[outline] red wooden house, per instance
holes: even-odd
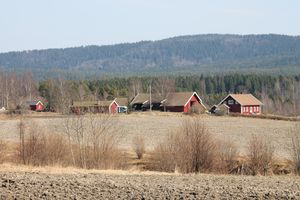
[[[230,94],[224,98],[218,105],[225,104],[229,107],[229,112],[232,113],[238,113],[248,115],[252,114],[257,115],[261,114],[261,108],[263,104],[263,103],[256,98],[251,94]]]
[[[29,103],[30,109],[30,110],[37,111],[43,111],[45,108],[44,104],[40,101],[32,101]]]
[[[193,112],[203,112],[207,109],[206,108],[202,102],[201,98],[200,98],[196,92],[179,92],[177,93],[172,93],[168,94],[167,98],[164,100],[161,106],[165,111],[178,112],[188,113]]]

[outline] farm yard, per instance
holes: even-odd
[[[205,125],[215,138],[222,140],[232,140],[237,146],[242,155],[245,151],[249,140],[253,134],[259,134],[271,140],[275,147],[275,156],[283,158],[288,158],[287,148],[288,146],[287,139],[287,135],[292,127],[295,125],[295,122],[289,121],[262,119],[238,117],[224,116],[220,117],[204,115],[200,115],[199,120],[203,121]],[[151,113],[135,113],[127,115],[123,115],[113,116],[111,120],[113,120],[116,127],[121,130],[122,137],[119,145],[125,150],[131,150],[133,138],[138,135],[143,136],[145,139],[146,150],[151,150],[170,133],[181,125],[184,120],[189,118],[193,118],[195,117],[176,113],[169,113],[153,112]],[[41,128],[45,129],[49,133],[59,133],[63,134],[63,126],[65,118],[59,115],[50,116],[44,116],[28,118],[28,120],[33,121]],[[19,141],[18,128],[19,119],[8,119],[10,120],[0,119],[0,139],[12,141]]]

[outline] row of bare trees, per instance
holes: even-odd
[[[33,99],[34,97],[38,96],[38,92],[37,83],[34,79],[32,73],[28,72],[18,74],[14,72],[0,72],[0,107],[4,107],[7,109],[15,109],[15,107]]]
[[[74,166],[87,169],[94,168],[101,169],[114,168],[118,168],[122,167],[122,154],[118,146],[119,141],[122,137],[122,133],[117,125],[117,120],[115,116],[107,115],[89,115],[71,116],[64,119],[63,130],[60,134],[56,133],[47,133],[44,129],[34,122],[29,122],[25,120],[21,120],[19,124],[19,135],[20,137],[18,151],[18,156],[20,163],[28,165],[51,165]]]

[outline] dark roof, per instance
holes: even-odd
[[[230,96],[234,99],[240,104],[243,106],[246,105],[262,105],[264,104],[251,94],[229,94],[227,97],[222,100],[220,104],[222,104],[224,101],[225,100]]]
[[[166,101],[164,102],[164,106],[185,106],[190,99],[193,95],[197,95],[196,96],[201,104],[204,106],[202,103],[202,101],[199,97],[196,92],[178,92],[176,93],[170,93],[167,97]]]
[[[139,93],[132,101],[130,104],[132,105],[133,104],[143,104],[149,102],[150,102],[150,94],[146,93]],[[152,94],[151,97],[152,104],[153,103],[160,103],[164,100],[161,96],[156,94]]]

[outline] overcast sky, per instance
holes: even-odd
[[[0,0],[0,52],[37,49],[56,48],[90,45],[114,44],[124,42],[133,42],[143,40],[157,40],[182,35],[214,33],[255,34],[272,33],[292,35],[300,35],[300,0],[294,0],[173,0],[51,0],[47,1],[37,0]]]

